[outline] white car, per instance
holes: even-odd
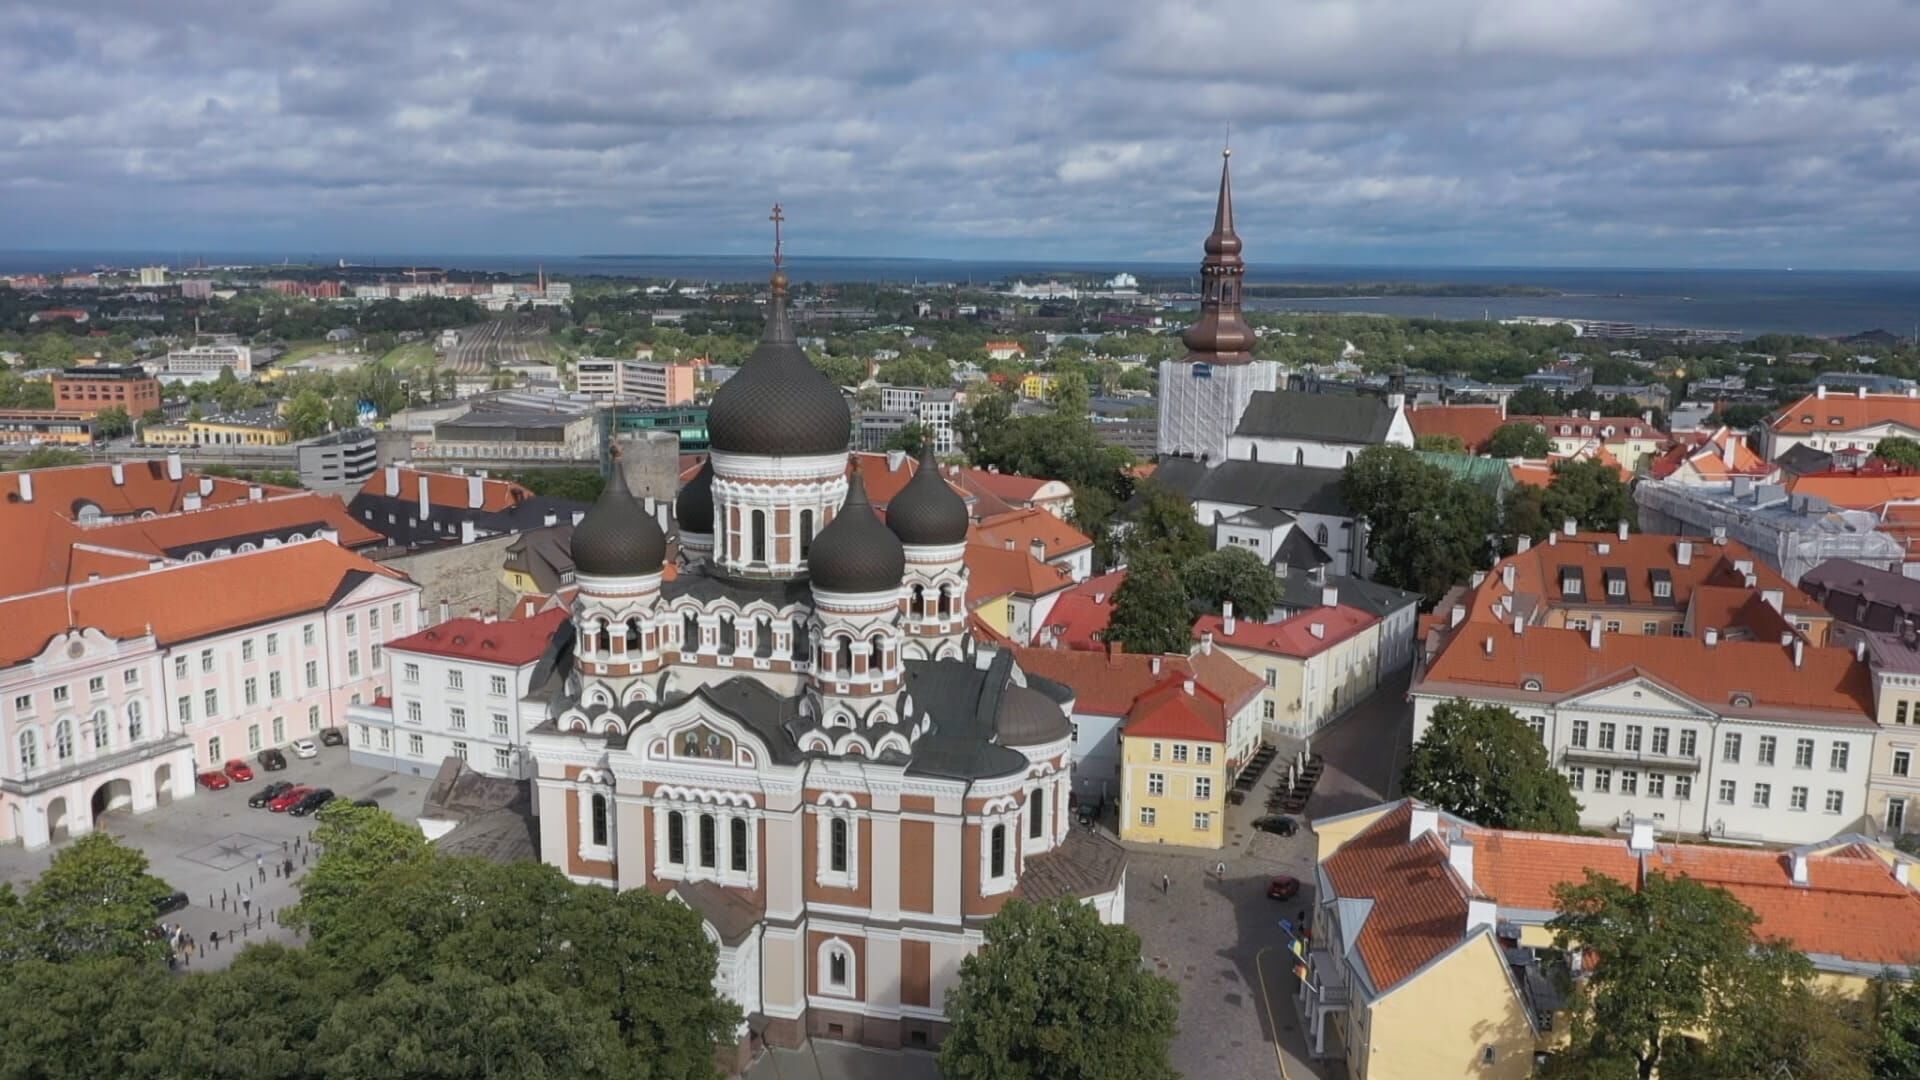
[[[319,748],[313,740],[307,739],[300,739],[291,743],[290,748],[294,755],[299,758],[306,759],[316,758],[319,754]]]

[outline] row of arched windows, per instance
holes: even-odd
[[[929,604],[925,588],[920,584],[914,584],[911,588],[909,614],[917,618],[932,618],[947,619],[957,614],[951,584],[942,583],[939,588],[933,603]]]
[[[722,869],[723,854],[720,848],[721,815],[710,812],[702,812],[694,815],[678,810],[670,810],[666,818],[666,863],[676,866],[718,871]],[[751,827],[747,818],[737,815],[725,815],[728,844],[724,853],[725,870],[735,873],[748,873],[751,855]],[[693,839],[697,861],[689,863],[689,816],[693,817]]]
[[[770,563],[770,538],[766,509],[753,509],[748,516],[748,529],[745,539],[749,563],[764,566]],[[812,508],[799,511],[799,555],[802,560],[808,556],[815,531],[815,514]],[[721,547],[720,556],[738,558],[738,552],[731,552],[724,529],[719,541]]]
[[[76,748],[75,725],[71,718],[62,718],[54,724],[52,732],[52,760],[57,765],[74,760]],[[19,732],[17,739],[18,760],[23,771],[40,768],[42,761],[41,737],[39,728],[26,728]],[[95,754],[109,752],[113,746],[114,725],[111,713],[105,709],[97,709],[88,719]],[[127,738],[131,742],[140,742],[144,736],[144,706],[136,700],[126,705]]]

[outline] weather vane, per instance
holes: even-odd
[[[783,263],[782,244],[782,233],[781,228],[784,221],[784,213],[781,205],[777,203],[773,206],[769,219],[774,223],[775,245],[773,261],[776,268],[781,267]]]

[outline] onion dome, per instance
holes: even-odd
[[[898,589],[904,577],[905,561],[901,540],[881,522],[870,505],[859,473],[852,475],[848,496],[839,512],[814,539],[807,560],[814,587],[839,593],[874,593]]]
[[[576,573],[600,577],[633,577],[659,573],[664,562],[665,538],[659,525],[631,493],[616,453],[610,475],[599,498],[574,528],[569,546]]]
[[[712,494],[712,467],[710,458],[702,466],[694,478],[683,485],[676,497],[674,505],[675,518],[681,532],[699,535],[711,535],[714,524],[714,508]]]
[[[851,416],[844,394],[821,372],[815,368],[797,344],[787,313],[786,278],[783,272],[774,273],[769,314],[762,340],[738,371],[714,393],[707,417],[711,446],[718,451],[767,456],[812,455],[845,452],[850,442]]]
[[[1019,747],[1042,745],[1067,738],[1071,731],[1068,719],[1061,706],[1039,690],[1009,683],[1002,694],[995,721],[997,740],[1002,746]]]
[[[924,447],[916,474],[888,504],[886,524],[905,544],[927,546],[944,546],[964,542],[970,522],[965,502],[942,477],[930,444]]]

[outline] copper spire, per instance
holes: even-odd
[[[1199,317],[1182,338],[1190,351],[1184,359],[1188,362],[1243,363],[1251,361],[1255,336],[1241,313],[1241,294],[1245,265],[1239,254],[1243,245],[1234,228],[1230,173],[1230,149],[1223,149],[1222,171],[1213,229],[1204,243],[1205,257],[1201,265],[1202,289]]]

